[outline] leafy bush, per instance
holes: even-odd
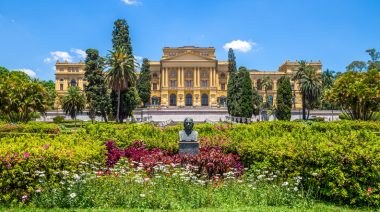
[[[43,181],[56,184],[62,179],[53,173],[63,170],[69,171],[75,170],[80,163],[84,161],[89,162],[103,162],[105,158],[105,150],[104,146],[98,144],[92,140],[89,136],[78,134],[72,135],[59,135],[54,137],[44,136],[22,136],[13,138],[9,137],[0,138],[0,205],[12,202],[16,202],[21,200],[22,196],[30,196],[31,193],[42,188]],[[44,176],[43,180],[38,177]]]
[[[113,141],[109,141],[105,143],[107,150],[107,166],[112,167],[118,162],[120,158],[125,157],[129,159],[131,163],[134,162],[139,163],[147,172],[154,175],[154,171],[153,167],[159,164],[171,165],[176,164],[180,164],[184,167],[190,165],[197,168],[193,170],[193,171],[201,175],[206,175],[210,178],[217,175],[221,176],[226,173],[234,170],[240,176],[243,172],[243,166],[241,165],[239,156],[232,154],[223,154],[220,147],[214,146],[205,146],[200,148],[200,153],[196,155],[184,154],[178,154],[170,155],[167,151],[156,148],[152,150],[146,150],[146,146],[143,142],[139,141],[134,142],[131,146],[123,150],[119,149]]]
[[[63,116],[57,116],[53,118],[53,122],[56,123],[62,123],[65,119],[65,117]]]
[[[11,124],[9,123],[0,123],[0,132],[5,133],[38,133],[55,134],[59,134],[60,130],[58,126],[58,125],[52,123],[38,122],[31,122],[26,124],[24,123]]]
[[[380,112],[373,112],[372,116],[371,116],[370,120],[375,121],[380,121]],[[340,114],[339,115],[339,119],[344,120],[352,120],[352,118],[346,113],[342,113]]]

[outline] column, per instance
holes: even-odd
[[[177,69],[177,85],[176,86],[177,88],[181,86],[181,69],[179,66]]]
[[[209,71],[209,80],[208,87],[212,87],[212,69],[210,66]]]
[[[273,90],[275,90],[276,92],[277,88],[277,80],[273,80]]]
[[[165,87],[168,87],[168,83],[169,85],[168,80],[168,68],[165,68]]]
[[[201,68],[197,67],[197,83],[199,88],[201,86],[200,77],[200,69]]]
[[[194,67],[193,70],[193,87],[196,87],[197,86],[196,81],[196,67]]]
[[[216,84],[216,72],[215,67],[212,67],[213,73],[213,85],[215,88]]]
[[[219,79],[219,75],[220,74],[216,73],[216,69],[215,71],[216,81],[216,86],[217,90],[218,90],[222,89],[220,87]]]
[[[184,73],[184,69],[182,66],[181,71],[181,87],[185,87]]]

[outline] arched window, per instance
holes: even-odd
[[[153,80],[154,79],[158,78],[158,76],[155,72],[152,76]]]
[[[72,79],[70,82],[70,86],[77,86],[77,84],[76,80]]]
[[[268,84],[267,89],[268,90],[272,90],[273,88],[273,82],[274,81],[270,80],[271,83]]]
[[[258,79],[257,82],[257,90],[262,90],[262,86],[261,79]]]
[[[221,73],[220,76],[221,79],[224,79],[226,77],[224,73]]]
[[[225,107],[227,102],[226,103],[227,100],[225,96],[221,96],[219,100],[219,105]]]
[[[259,98],[260,102],[263,102],[263,96],[260,95]]]
[[[193,71],[189,70],[186,70],[185,73],[185,78],[192,78],[193,76]]]
[[[171,94],[170,97],[170,106],[176,106],[177,105],[176,98],[176,94]]]
[[[190,94],[186,94],[185,101],[185,105],[188,106],[192,106],[193,105],[192,100],[192,95]]]
[[[159,100],[157,96],[153,96],[152,99],[152,104],[153,106],[157,106],[159,104]]]
[[[206,94],[202,94],[201,99],[201,106],[208,106],[208,95]]]

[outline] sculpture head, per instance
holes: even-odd
[[[184,124],[184,129],[187,135],[190,135],[192,132],[192,128],[193,130],[194,123],[192,118],[187,117],[186,119],[185,117]]]

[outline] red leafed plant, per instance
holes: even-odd
[[[114,141],[108,141],[105,143],[107,150],[107,167],[113,167],[121,157],[125,157],[129,159],[130,162],[137,162],[149,173],[151,172],[153,167],[158,164],[170,165],[179,164],[182,166],[191,165],[195,167],[193,171],[199,174],[205,174],[210,178],[217,175],[223,176],[223,174],[232,171],[237,175],[241,175],[244,169],[240,161],[240,156],[233,154],[224,154],[219,146],[205,146],[200,148],[200,153],[196,155],[184,154],[169,154],[168,151],[157,148],[150,150],[146,149],[146,145],[141,141],[136,141],[129,147],[121,151],[116,145]]]

